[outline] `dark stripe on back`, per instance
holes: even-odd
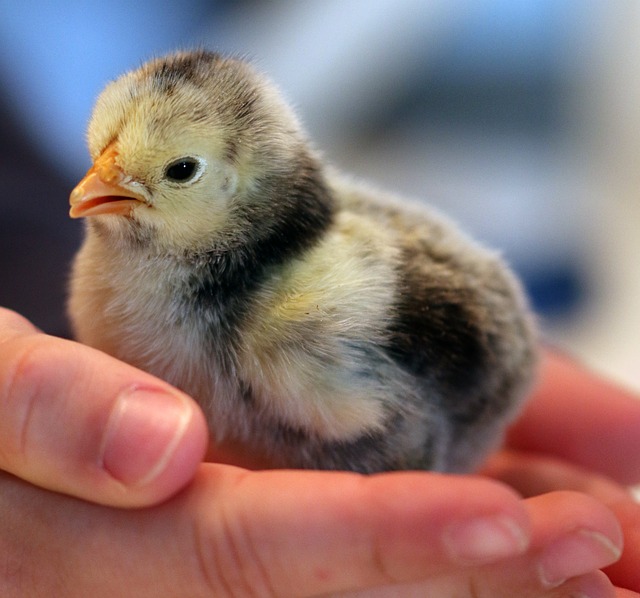
[[[483,326],[482,308],[478,305],[477,292],[462,281],[457,282],[455,278],[460,276],[450,264],[431,262],[428,255],[413,255],[407,249],[402,263],[400,275],[401,289],[397,306],[397,319],[391,327],[391,339],[386,348],[390,355],[406,370],[425,381],[428,386],[439,390],[439,400],[459,423],[472,422],[483,414],[487,406],[488,398],[483,386],[492,355]]]

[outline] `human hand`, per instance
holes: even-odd
[[[589,496],[559,492],[523,501],[505,486],[477,477],[456,477],[425,473],[398,473],[366,477],[343,473],[274,471],[253,472],[218,464],[199,464],[207,438],[198,408],[181,394],[149,376],[86,347],[41,335],[17,315],[0,309],[0,468],[15,474],[0,476],[0,580],[3,596],[98,596],[301,595],[336,594],[396,595],[557,596],[580,592],[593,596],[612,596],[613,586],[595,570],[613,561],[620,544],[620,526],[610,510]],[[116,396],[132,388],[168,391],[167,404],[154,399],[150,414],[140,402],[128,411],[116,406]],[[569,580],[553,588],[542,586],[539,563],[546,559],[557,566]],[[86,502],[59,493],[65,493],[105,505],[147,508],[119,509]],[[123,411],[137,416],[137,425],[124,425]],[[105,454],[104,429],[115,445]],[[123,436],[114,433],[112,423],[120,419]],[[168,413],[179,412],[178,424],[172,427]],[[190,485],[168,499],[190,480]]]
[[[510,430],[507,449],[496,455],[485,468],[485,473],[512,486],[525,496],[533,496],[562,489],[578,491],[596,498],[615,512],[624,529],[625,547],[621,560],[606,570],[607,574],[618,585],[640,592],[640,506],[628,491],[627,485],[640,483],[640,401],[636,395],[591,373],[566,356],[549,352],[543,360],[539,384],[523,415]]]

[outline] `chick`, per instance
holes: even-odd
[[[169,381],[198,400],[207,415],[213,443],[235,442],[279,467],[344,469],[366,472],[413,468],[461,472],[474,468],[501,439],[504,427],[521,406],[535,367],[535,336],[529,311],[518,283],[498,256],[467,238],[444,217],[353,181],[322,164],[293,113],[273,85],[244,61],[196,50],[153,60],[109,84],[98,99],[88,129],[88,144],[94,164],[70,196],[72,218],[86,218],[86,237],[73,265],[68,310],[78,339]]]

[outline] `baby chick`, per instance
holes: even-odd
[[[244,62],[201,50],[156,59],[110,83],[97,100],[87,133],[93,166],[71,194],[71,218],[87,218],[86,237],[73,265],[69,309],[77,339],[168,380],[198,400],[207,415],[213,443],[234,442],[267,459],[275,466],[366,471],[415,468],[460,472],[474,467],[500,441],[504,427],[520,406],[532,375],[535,343],[531,320],[518,283],[498,257],[470,240],[441,216],[352,181],[324,166],[307,140],[296,117],[271,83]]]

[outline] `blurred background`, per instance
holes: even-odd
[[[484,242],[501,250],[525,282],[547,339],[621,381],[640,388],[640,201],[640,3],[635,0],[430,0],[218,1],[46,2],[0,0],[0,304],[18,310],[50,334],[68,335],[63,296],[69,262],[81,239],[81,224],[67,219],[68,193],[89,166],[83,135],[93,102],[107,81],[157,54],[198,45],[247,57],[273,78],[297,108],[312,138],[329,161],[360,177],[441,208]]]

